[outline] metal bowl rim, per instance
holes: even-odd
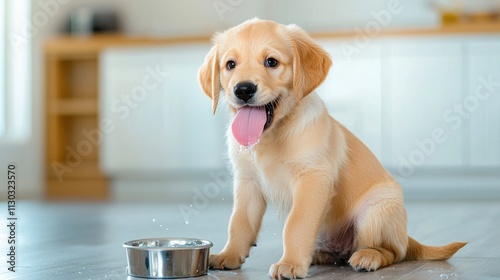
[[[213,243],[211,241],[204,239],[193,238],[177,237],[169,237],[167,238],[151,238],[137,239],[129,241],[123,243],[123,247],[127,249],[131,249],[145,251],[169,251],[190,250],[198,250],[205,249],[213,247]],[[174,240],[187,241],[200,241],[209,243],[205,245],[186,247],[139,247],[130,245],[135,242],[156,241],[156,240],[161,241],[170,241]]]

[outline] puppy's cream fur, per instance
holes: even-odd
[[[252,101],[252,106],[261,106],[278,99],[271,126],[264,131],[258,144],[253,149],[253,157],[249,151],[239,152],[240,147],[228,129],[229,156],[234,170],[234,207],[229,226],[229,238],[225,247],[220,253],[210,257],[210,267],[234,269],[239,268],[249,254],[251,246],[255,244],[267,203],[271,202],[283,213],[287,215],[283,236],[284,253],[281,259],[270,267],[269,275],[274,279],[305,277],[310,264],[323,264],[345,259],[357,271],[371,271],[404,260],[443,260],[450,257],[466,243],[458,243],[437,247],[423,246],[408,236],[406,230],[406,215],[401,188],[362,142],[329,115],[321,99],[313,91],[327,76],[331,63],[329,55],[303,31],[295,26],[285,26],[269,21],[254,19],[214,36],[214,44],[199,71],[199,81],[203,90],[213,100],[213,111],[216,112],[220,91],[224,94],[232,113],[236,113],[241,106],[232,89],[239,82],[250,81],[256,84],[258,89]],[[280,64],[274,68],[265,67],[264,62],[269,57],[277,59]],[[226,64],[230,59],[236,63],[235,69],[227,69]]]

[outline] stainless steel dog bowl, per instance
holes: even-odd
[[[153,238],[149,239],[144,239],[129,241],[123,244],[126,251],[128,266],[127,271],[129,275],[137,277],[158,278],[173,278],[192,277],[206,275],[208,271],[209,251],[213,245],[210,241],[190,238]]]

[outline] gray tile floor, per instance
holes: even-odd
[[[15,274],[6,270],[5,259],[7,252],[7,230],[4,225],[0,231],[1,251],[0,279],[47,279],[54,280],[63,279],[82,280],[135,279],[126,275],[126,258],[122,243],[134,239],[152,237],[183,236],[209,239],[214,242],[213,252],[219,251],[224,245],[231,205],[215,197],[202,209],[193,208],[183,216],[178,204],[124,203],[95,204],[69,203],[50,204],[35,202],[19,201],[17,207],[17,261]],[[408,230],[410,235],[425,244],[437,245],[455,241],[471,242],[447,262],[407,262],[398,264],[369,273],[357,273],[347,266],[315,266],[310,268],[309,279],[500,279],[500,202],[496,201],[481,202],[407,202],[409,221]],[[265,217],[257,248],[252,249],[251,254],[242,268],[236,271],[210,271],[209,275],[196,279],[266,279],[269,266],[280,258],[282,252],[281,233],[282,225],[270,207]],[[1,201],[0,210],[2,220],[7,223],[7,204]]]

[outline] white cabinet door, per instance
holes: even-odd
[[[346,56],[343,47],[345,42],[339,41],[321,41],[319,42],[331,56],[333,63],[328,76],[324,83],[319,87],[317,91],[324,101],[331,115],[345,126],[364,142],[376,156],[380,158],[381,154],[381,89],[380,79],[381,75],[380,44],[373,43],[362,50],[361,54],[354,56]]]
[[[105,51],[101,58],[101,73],[100,110],[102,119],[113,126],[110,132],[104,134],[101,152],[101,162],[104,169],[111,174],[147,174],[151,172],[176,172],[217,169],[223,167],[224,135],[224,113],[222,109],[217,117],[213,117],[211,111],[211,101],[201,90],[197,81],[197,71],[209,49],[209,45],[180,45],[160,48],[118,48]]]
[[[464,125],[470,125],[470,129],[469,164],[473,167],[500,167],[500,36],[473,40],[468,46],[469,52],[469,58],[468,63],[469,67],[468,76],[469,82],[468,93],[464,100],[464,106],[468,116],[464,121]]]
[[[410,169],[421,167],[458,167],[463,165],[463,130],[453,128],[445,116],[447,111],[462,100],[464,81],[462,65],[462,46],[461,41],[453,39],[431,39],[410,39],[405,41],[387,42],[385,46],[388,57],[383,63],[382,71],[383,119],[387,124],[384,129],[383,143],[384,163],[405,173]]]

